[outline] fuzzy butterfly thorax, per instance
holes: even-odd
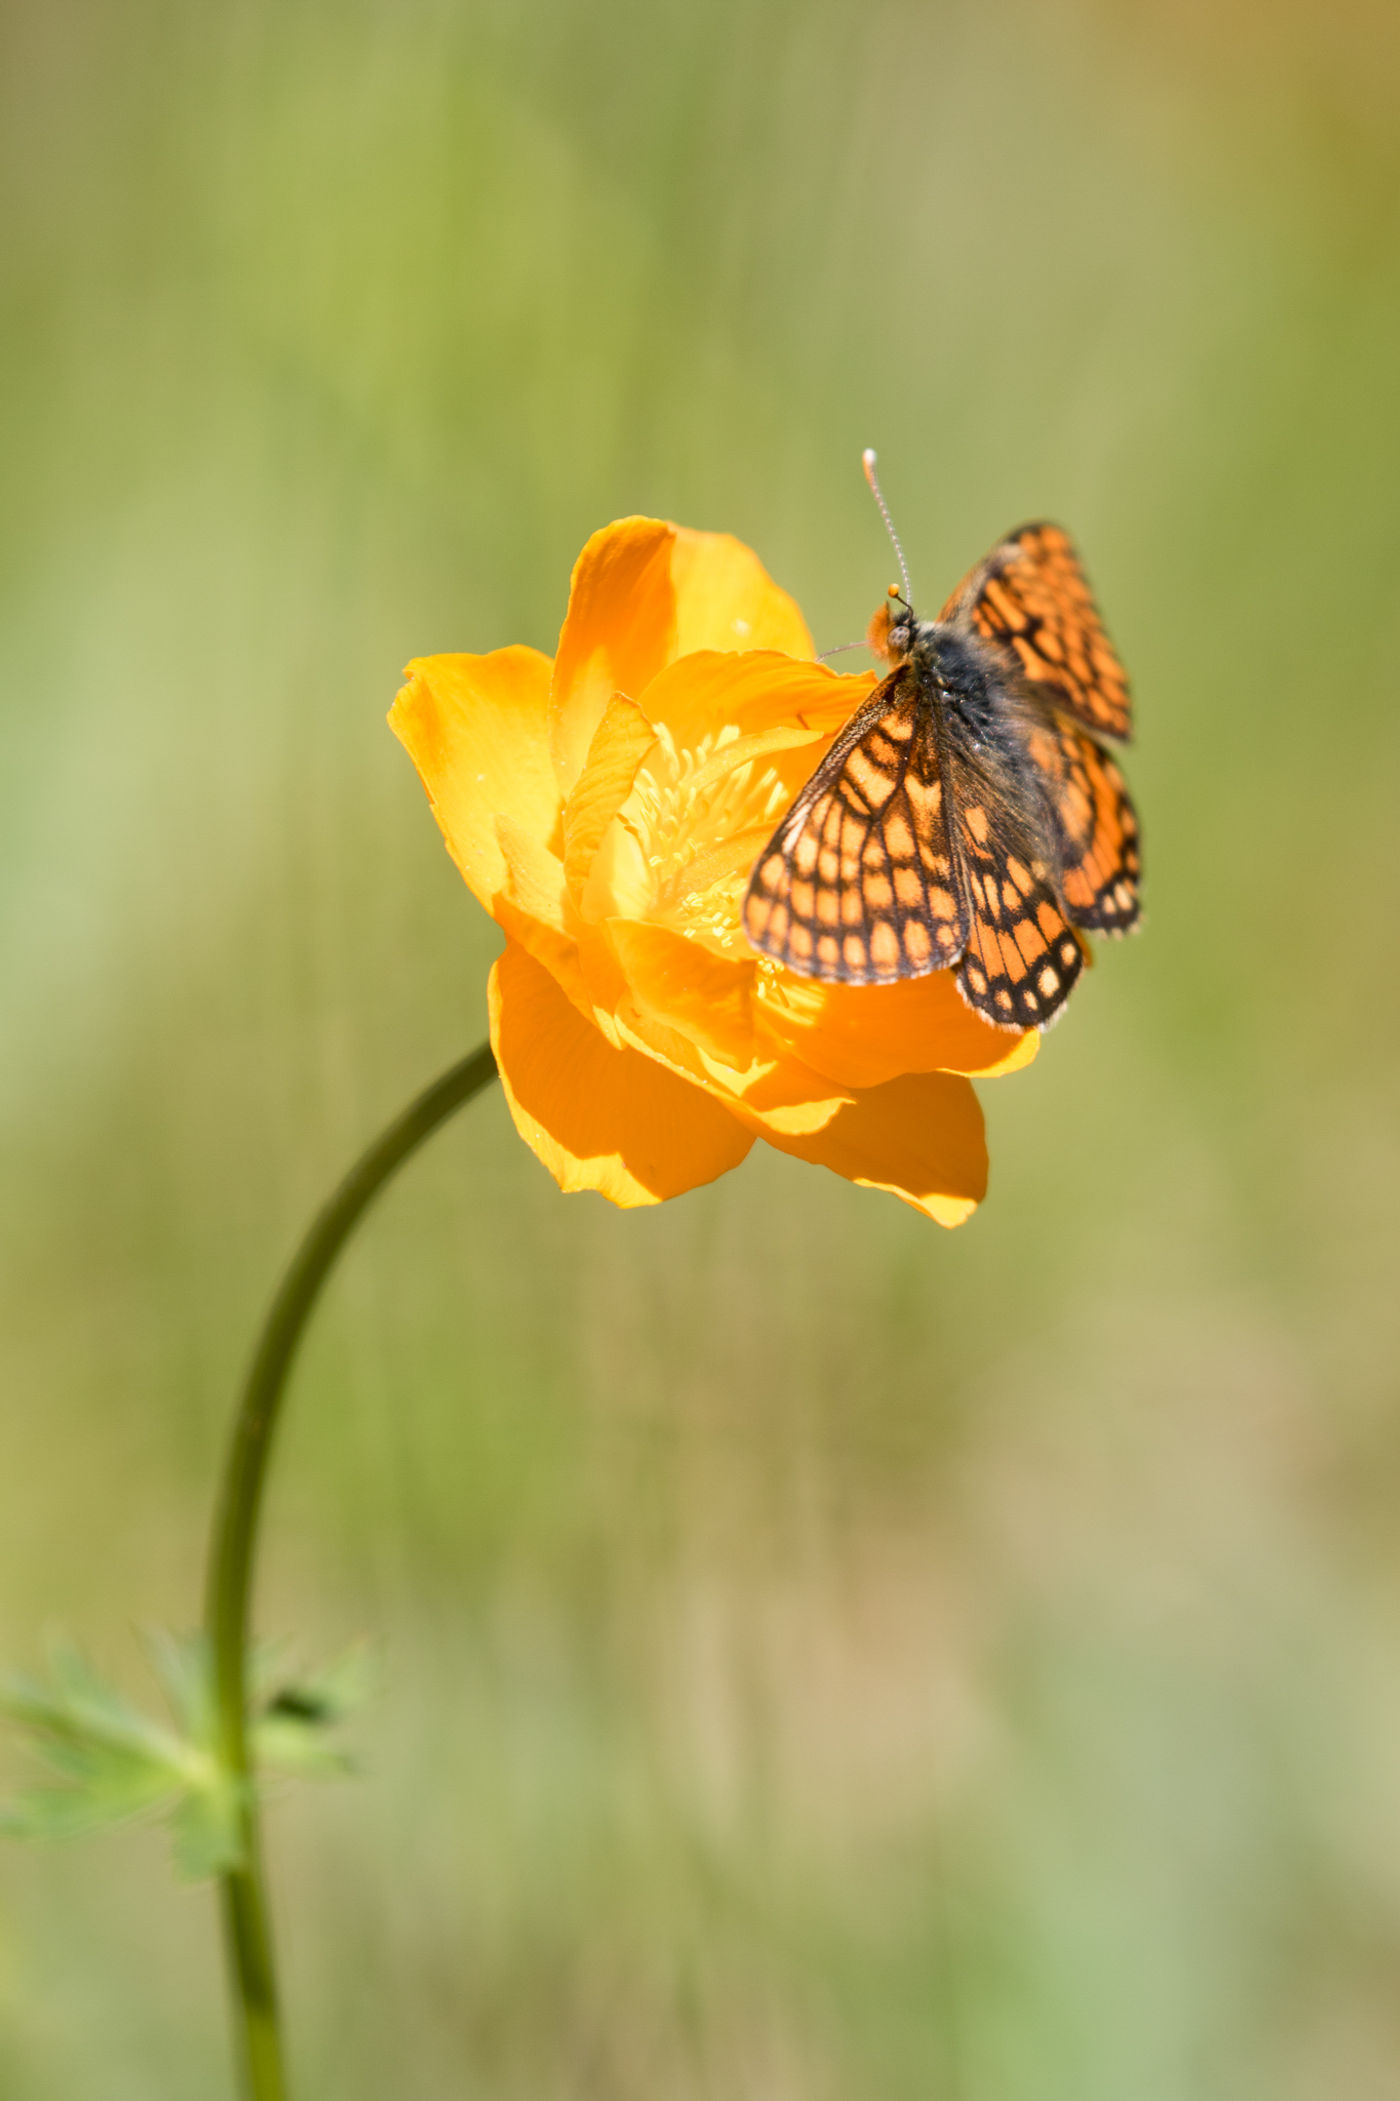
[[[1021,682],[1017,666],[1005,653],[948,620],[920,621],[912,609],[904,608],[889,620],[883,647],[877,650],[892,666],[910,665],[929,704],[954,710],[974,740],[992,738]],[[870,625],[874,636],[886,609],[882,607]]]
[[[867,641],[893,668],[841,732],[786,814],[754,868],[744,903],[744,929],[752,945],[802,976],[871,986],[949,968],[969,1005],[996,1025],[1018,1029],[1044,1025],[1059,1013],[1085,962],[1081,929],[1123,934],[1138,921],[1138,827],[1122,776],[1096,736],[1128,737],[1128,687],[1069,539],[1058,527],[1037,524],[1010,536],[959,587],[936,621],[921,621],[896,593],[875,613]]]

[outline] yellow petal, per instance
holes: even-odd
[[[991,1077],[1015,1071],[1032,1061],[1039,1047],[1039,1031],[1031,1030],[1018,1035],[991,1026],[973,1012],[959,994],[949,971],[935,972],[920,978],[869,987],[821,983],[781,970],[761,977],[758,1004],[759,1028],[833,1079],[853,1088],[870,1088],[907,1072],[942,1071]]]
[[[788,1056],[776,1063],[756,1064],[733,1090],[745,1116],[763,1136],[778,1144],[786,1137],[802,1138],[821,1131],[859,1099],[855,1091],[844,1089],[798,1059]]]
[[[562,862],[534,834],[504,814],[494,821],[497,839],[505,869],[502,891],[520,908],[566,937],[574,928]]]
[[[741,1071],[751,1066],[754,1056],[752,989],[758,970],[752,961],[734,962],[721,959],[702,944],[661,926],[615,917],[606,923],[631,996],[640,1016],[678,1032],[719,1061]]]
[[[769,1125],[761,1134],[779,1149],[828,1168],[858,1184],[891,1192],[941,1225],[953,1227],[966,1219],[986,1192],[987,1162],[982,1115],[973,1087],[966,1078],[939,1073],[906,1076],[867,1091],[831,1118],[821,1130],[806,1136],[784,1133]]]
[[[588,873],[604,833],[629,795],[641,760],[655,741],[655,729],[637,703],[617,693],[610,699],[592,740],[582,774],[569,797],[564,810],[564,870],[573,897],[581,897]]]
[[[496,833],[506,870],[503,884],[491,902],[493,914],[501,926],[549,970],[582,1013],[591,1019],[594,1005],[585,982],[579,951],[580,922],[567,892],[561,860],[524,828],[505,817],[496,818]]]
[[[814,657],[812,637],[792,597],[775,584],[753,551],[732,535],[677,528],[671,566],[677,606],[675,656],[699,650],[775,650],[794,657]]]
[[[636,699],[669,660],[694,650],[778,649],[811,656],[811,638],[793,601],[774,584],[751,551],[730,536],[692,532],[661,521],[629,517],[593,534],[576,563],[554,671],[551,705],[551,746],[559,787],[566,794],[580,777],[594,733],[614,692]]]
[[[395,700],[388,722],[415,762],[451,855],[477,897],[489,909],[507,874],[496,833],[496,818],[503,814],[542,842],[549,841],[556,828],[560,800],[548,753],[547,731],[551,662],[535,650],[516,645],[484,656],[448,655],[416,660],[406,668],[408,681]]]
[[[510,1111],[518,1130],[565,1191],[593,1188],[623,1208],[655,1203],[712,1180],[741,1161],[751,1146],[751,1133],[719,1102],[636,1050],[612,1048],[566,997],[550,973],[510,940],[492,970],[489,991],[491,1039]]]
[[[615,691],[637,697],[672,651],[675,631],[675,595],[669,567],[676,529],[664,521],[635,517],[615,522],[590,536],[573,569],[568,607],[555,660],[550,713],[551,745],[558,783],[566,795],[580,776],[592,738]]]
[[[614,1014],[598,1013],[599,1026],[613,1039],[636,1048],[731,1104],[742,1104],[745,1120],[766,1136],[773,1131],[801,1135],[817,1131],[858,1098],[855,1090],[845,1089],[790,1054],[761,1056],[745,1068],[714,1054],[698,1035],[672,1027],[667,1019],[641,1010],[628,994]]]
[[[702,650],[666,667],[646,690],[643,705],[659,734],[637,765],[632,792],[600,839],[578,900],[586,918],[650,919],[699,936],[717,950],[747,960],[753,956],[738,929],[739,900],[751,869],[785,810],[826,749],[830,732],[811,728],[806,715],[824,708],[838,722],[857,704],[869,682],[839,680],[819,666],[768,652],[724,653]]]
[[[795,744],[805,738],[815,747],[832,737],[868,698],[875,682],[873,674],[842,676],[816,662],[759,650],[738,654],[696,650],[663,668],[645,691],[646,716],[659,729],[667,730],[677,750],[696,750],[727,726],[744,738],[787,726]],[[819,754],[815,749],[808,770]]]

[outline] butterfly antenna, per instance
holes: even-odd
[[[912,605],[912,598],[908,568],[903,549],[881,490],[876,472],[877,455],[874,449],[866,448],[861,456],[865,477],[879,508],[897,557],[904,586],[904,598],[906,605]]]
[[[869,646],[866,640],[863,639],[840,645],[835,645],[819,653],[815,661],[824,662],[836,654],[856,649],[863,649]]]

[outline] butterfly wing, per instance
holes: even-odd
[[[1127,677],[1107,636],[1074,545],[1061,527],[1036,522],[1008,536],[956,591],[939,616],[943,621],[970,623],[980,635],[1013,651],[1028,683],[1052,690],[1055,700],[1091,731],[1125,741],[1131,735],[1131,703]]]
[[[755,866],[743,904],[743,929],[753,946],[799,974],[825,981],[867,985],[922,975],[954,964],[967,945],[970,917],[948,835],[944,788],[933,719],[912,666],[899,664],[848,724],[791,806]]]
[[[1138,822],[1124,779],[1113,758],[1063,711],[1047,707],[1042,718],[1027,732],[1027,749],[1049,791],[1059,831],[1060,889],[1069,914],[1075,925],[1110,935],[1129,932],[1138,924],[1141,860]]]
[[[1128,683],[1104,631],[1072,544],[1058,527],[1033,524],[1010,536],[967,578],[939,618],[995,644],[998,664],[1020,669],[1020,680],[989,669],[996,709],[979,724],[956,708],[937,713],[910,662],[899,664],[846,728],[787,813],[754,869],[743,906],[744,930],[754,946],[800,975],[870,985],[950,967],[967,1002],[994,1025],[1017,1030],[1045,1025],[1061,1010],[1085,963],[1077,928],[1126,933],[1137,921],[1140,860],[1136,818],[1121,774],[1097,736],[1127,737],[1131,723]]]
[[[1016,1030],[1046,1025],[1062,1007],[1083,967],[1084,957],[1061,892],[1059,842],[1050,802],[1022,747],[1009,740],[1000,748],[953,737],[948,754],[950,800],[954,813],[953,854],[970,907],[969,936],[955,979],[964,998],[981,1016],[1000,1027]]]

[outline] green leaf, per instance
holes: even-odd
[[[0,1809],[0,1831],[23,1837],[62,1837],[116,1823],[171,1805],[186,1784],[186,1748],[176,1734],[145,1717],[104,1680],[72,1645],[54,1643],[49,1654],[50,1683],[15,1674],[0,1680],[0,1712],[27,1733],[40,1760],[64,1783],[27,1790]]]
[[[67,1837],[145,1816],[164,1816],[171,1829],[177,1869],[185,1878],[200,1879],[233,1869],[241,1856],[239,1788],[219,1759],[212,1669],[206,1639],[151,1630],[146,1643],[172,1713],[174,1726],[139,1711],[69,1642],[50,1646],[47,1679],[15,1673],[0,1679],[0,1714],[19,1727],[56,1781],[24,1791],[0,1807],[0,1835],[31,1839]],[[306,1777],[338,1777],[353,1769],[345,1754],[328,1741],[328,1731],[367,1697],[370,1677],[367,1652],[359,1647],[319,1671],[272,1686],[278,1652],[263,1649],[252,1659],[258,1709],[250,1718],[250,1749],[255,1769]]]
[[[319,1671],[280,1685],[266,1700],[251,1729],[255,1763],[302,1777],[339,1777],[355,1771],[353,1762],[343,1751],[327,1742],[327,1733],[369,1698],[373,1679],[372,1661],[367,1645],[359,1644]]]

